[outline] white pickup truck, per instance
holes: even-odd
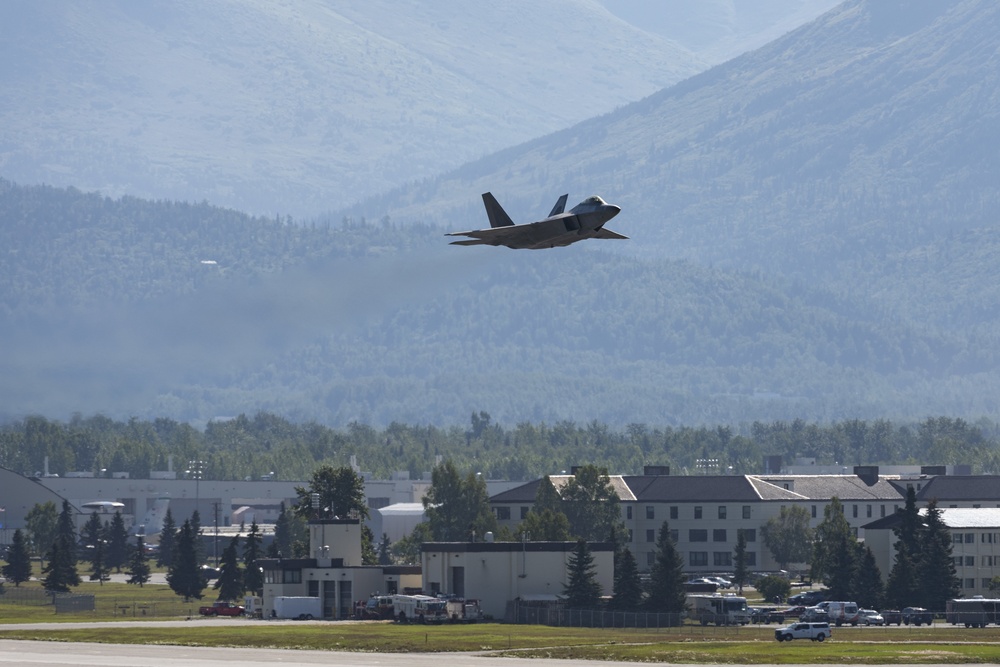
[[[780,642],[785,641],[790,641],[794,639],[807,639],[822,642],[833,634],[829,622],[799,622],[775,630],[775,639]]]

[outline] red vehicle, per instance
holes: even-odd
[[[231,602],[217,601],[211,605],[199,607],[199,614],[207,616],[238,616],[243,615],[245,611],[244,607]]]

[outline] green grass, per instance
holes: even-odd
[[[88,621],[130,620],[134,618],[176,618],[197,615],[198,607],[215,599],[214,590],[206,588],[204,601],[195,600],[186,602],[165,585],[149,585],[141,587],[127,584],[106,582],[102,585],[95,582],[85,582],[72,590],[74,594],[95,595],[95,611],[67,614],[57,614],[53,605],[42,601],[18,600],[21,591],[38,593],[43,590],[40,581],[23,582],[18,588],[8,583],[4,587],[5,593],[0,598],[0,623],[71,622]]]
[[[1000,663],[1000,628],[973,630],[953,628],[911,630],[837,629],[835,639],[822,643],[803,641],[778,644],[773,639],[773,628],[706,629],[696,626],[657,631],[649,630],[558,628],[487,623],[472,625],[412,626],[389,623],[308,623],[248,621],[244,624],[213,627],[210,623],[182,627],[136,627],[123,623],[110,637],[106,628],[0,631],[0,638],[87,642],[363,651],[367,652],[486,651],[499,655],[648,662],[740,664],[779,664]]]

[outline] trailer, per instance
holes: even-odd
[[[323,618],[322,607],[322,602],[319,597],[297,596],[276,596],[273,600],[273,605],[271,617],[281,619],[310,620],[316,618]]]
[[[689,617],[704,625],[712,624],[719,625],[747,625],[750,621],[750,613],[745,596],[727,595],[713,594],[715,595],[687,595],[687,603]]]
[[[393,595],[393,602],[394,617],[400,622],[439,623],[446,621],[449,617],[446,600],[424,595]]]
[[[451,598],[446,601],[446,607],[448,618],[451,622],[463,623],[473,623],[482,620],[483,616],[480,606],[479,600],[475,599]]]
[[[946,621],[954,625],[963,625],[968,628],[973,627],[981,628],[991,623],[1000,625],[1000,599],[992,599],[976,596],[977,597],[948,600],[946,604]]]

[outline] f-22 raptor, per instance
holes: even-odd
[[[501,245],[514,249],[541,249],[567,245],[587,239],[629,239],[625,236],[603,228],[604,224],[620,212],[620,207],[608,204],[599,196],[590,196],[567,212],[563,212],[569,195],[562,195],[546,218],[536,222],[515,225],[491,193],[487,192],[482,195],[485,206],[492,228],[472,231],[451,233],[446,235],[471,237],[466,240],[453,241],[451,245]]]

